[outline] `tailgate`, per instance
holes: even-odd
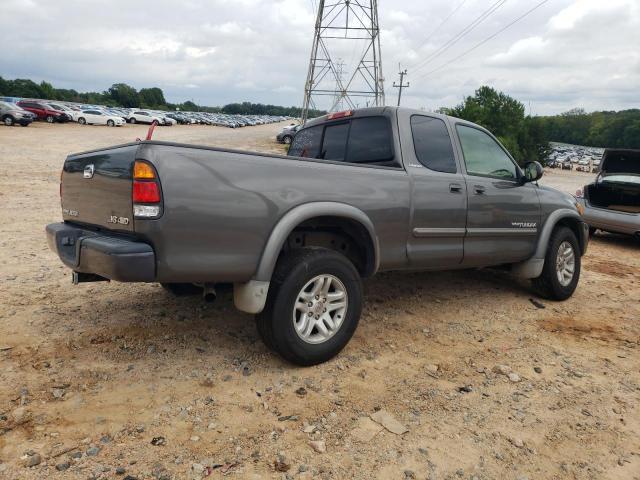
[[[133,230],[132,171],[138,145],[134,144],[91,152],[71,155],[65,161],[61,179],[61,201],[64,220],[97,226],[117,231],[129,232]]]

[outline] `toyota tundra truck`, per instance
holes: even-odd
[[[358,324],[363,302],[362,279],[383,271],[466,269],[492,266],[510,269],[514,275],[530,280],[543,297],[562,301],[572,295],[580,279],[581,257],[587,249],[588,230],[575,197],[538,184],[544,170],[537,161],[520,167],[500,142],[486,129],[461,119],[406,108],[378,107],[329,114],[306,123],[295,135],[287,156],[157,141],[142,141],[67,156],[62,172],[60,190],[63,222],[46,226],[49,246],[73,272],[73,283],[106,280],[125,282],[158,282],[173,293],[195,284],[211,297],[217,284],[232,284],[235,307],[255,316],[258,333],[268,347],[296,365],[312,365],[331,359],[347,344]]]

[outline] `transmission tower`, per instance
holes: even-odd
[[[367,104],[381,106],[385,105],[381,60],[377,0],[331,0],[327,3],[323,0],[319,0],[314,37],[311,52],[303,104],[302,121],[306,122],[310,109],[325,109],[332,112],[341,105],[345,105],[349,108],[356,108],[355,97],[364,97]],[[351,64],[347,64],[349,75],[343,76],[344,70],[336,65],[332,59],[332,52],[346,53],[351,46],[355,55],[359,43],[363,52],[357,56]]]

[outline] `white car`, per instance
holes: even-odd
[[[54,110],[61,111],[68,115],[72,121],[78,122],[78,114],[82,112],[75,111],[65,105],[60,104],[56,103],[48,103],[47,105],[52,109]]]
[[[138,110],[134,110],[130,115],[128,119],[129,123],[135,124],[136,123],[140,123],[151,124],[154,120],[160,125],[164,123],[160,117],[147,111]]]
[[[95,110],[84,110],[78,114],[77,118],[77,122],[82,125],[89,124],[98,125],[117,126],[121,126],[124,124],[124,120],[121,117],[107,114],[99,110]]]

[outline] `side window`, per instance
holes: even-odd
[[[347,150],[347,161],[351,163],[380,163],[393,160],[392,136],[388,119],[384,117],[379,116],[373,117],[357,118],[352,120],[351,125]]]
[[[437,118],[419,115],[413,115],[410,120],[415,152],[417,158],[420,163],[431,170],[449,173],[456,173],[457,169],[451,139],[444,121]]]
[[[288,155],[310,158],[316,158],[319,154],[320,148],[320,144],[322,137],[323,125],[319,125],[309,128],[300,130],[295,136],[288,153]]]
[[[516,166],[506,153],[494,139],[484,132],[475,128],[462,125],[457,125],[456,127],[462,148],[467,171],[469,175],[485,176],[492,177],[499,177],[509,179],[514,179],[518,178]]]
[[[323,144],[320,158],[327,160],[344,161],[346,152],[347,140],[349,133],[349,123],[344,123],[340,124],[327,126],[325,130]]]

